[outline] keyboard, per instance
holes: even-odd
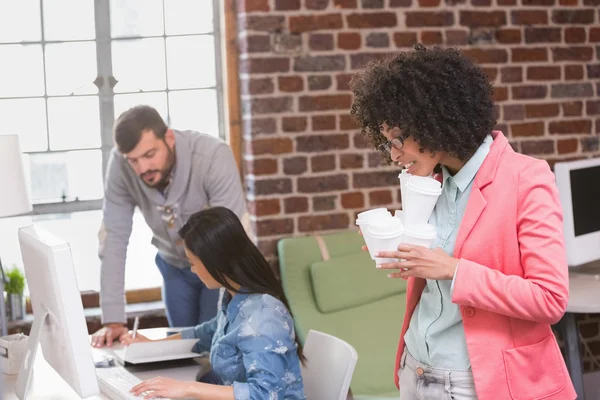
[[[96,368],[96,373],[100,389],[103,394],[112,400],[133,400],[144,399],[144,396],[135,396],[130,392],[131,388],[142,381],[122,367],[116,366],[117,367],[100,368]]]

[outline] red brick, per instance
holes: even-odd
[[[312,172],[321,172],[334,170],[336,166],[336,159],[334,155],[329,154],[327,155],[319,155],[311,157],[311,168]]]
[[[252,154],[256,155],[271,154],[282,154],[289,153],[293,151],[293,143],[291,139],[287,138],[271,138],[267,139],[257,139],[252,141]]]
[[[259,11],[270,11],[269,4],[269,0],[238,0],[240,5],[240,11],[242,12],[249,13]]]
[[[285,92],[297,92],[303,90],[303,78],[300,76],[280,76],[278,79],[279,90]]]
[[[343,109],[347,109],[351,106],[352,100],[351,95],[341,94],[336,95],[307,96],[301,96],[299,99],[299,111],[313,111]]]
[[[486,67],[482,68],[484,72],[487,76],[490,81],[490,82],[494,82],[496,79],[498,75],[498,70],[497,68],[489,67]]]
[[[567,102],[561,103],[561,105],[563,112],[563,116],[580,116],[582,115],[583,107],[583,103],[580,101],[570,101],[572,102]]]
[[[510,67],[503,67],[500,69],[501,77],[501,83],[514,83],[522,81],[522,67]]]
[[[600,100],[589,100],[587,101],[586,102],[586,114],[589,115],[596,115],[600,114]]]
[[[250,59],[245,59],[241,60],[240,65],[240,71],[252,74],[253,73],[265,73],[288,72],[290,68],[290,58],[252,58]]]
[[[491,0],[471,0],[471,4],[476,7],[487,7],[491,6]]]
[[[279,214],[281,211],[280,203],[279,199],[262,199],[249,202],[249,207],[250,213],[256,216],[262,216]]]
[[[594,152],[600,149],[600,136],[592,136],[590,137],[584,137],[580,138],[581,144],[581,150],[584,152]],[[596,119],[596,133],[600,133],[600,119]]]
[[[333,34],[311,34],[309,38],[309,49],[316,51],[320,51],[333,50],[334,45]]]
[[[468,57],[474,59],[477,63],[481,64],[492,63],[503,63],[507,62],[508,58],[507,53],[505,49],[491,49],[473,48],[463,50],[463,54]]]
[[[586,64],[587,74],[589,79],[595,79],[600,78],[600,64],[588,64],[587,66]],[[598,47],[598,59],[600,59],[600,47]],[[598,90],[599,89],[597,94],[600,95],[600,86],[598,86]],[[600,81],[596,84],[600,85]]]
[[[579,0],[559,0],[559,4],[562,6],[578,6],[579,4]]]
[[[506,101],[508,98],[508,88],[506,87],[499,86],[495,86],[493,90],[493,99],[495,102],[499,102]]]
[[[247,179],[247,183],[250,194],[255,196],[262,195],[268,195],[290,193],[292,190],[292,183],[291,179],[287,178],[270,178],[268,179],[261,179],[257,180],[251,179]]]
[[[349,147],[349,138],[347,134],[327,134],[325,135],[320,135],[300,136],[296,138],[296,151],[301,152],[314,152],[345,149]]]
[[[314,56],[306,55],[307,56],[296,57],[294,60],[294,71],[299,72],[316,72],[337,71],[341,71],[345,69],[345,55],[318,55]]]
[[[409,11],[406,11],[406,18],[405,22],[407,27],[437,27],[452,26],[454,23],[454,16],[452,12],[445,11],[443,12],[410,11]]]
[[[358,129],[358,127],[357,123],[352,116],[348,115],[340,115],[339,118],[339,129],[342,130],[354,130]]]
[[[390,0],[390,7],[410,7],[412,4],[412,0]]]
[[[376,206],[385,205],[393,203],[392,193],[391,190],[376,190],[378,191],[373,191],[369,193],[369,202],[370,206]]]
[[[326,9],[330,1],[328,0],[305,0],[305,5],[307,9],[312,10],[310,9],[319,10]]]
[[[574,46],[558,48],[552,48],[553,61],[557,62],[560,61],[588,61],[592,60],[593,55],[594,51],[593,47]]]
[[[282,117],[282,130],[285,132],[302,132],[306,130],[307,126],[307,117]]]
[[[589,83],[559,83],[551,85],[551,96],[554,98],[572,98],[589,97],[593,96],[593,86]]]
[[[277,132],[277,126],[275,118],[254,118],[254,117],[250,120],[244,120],[244,127],[245,131],[250,133],[251,136],[254,136],[262,134],[271,134]]]
[[[389,47],[390,43],[389,36],[387,32],[372,32],[367,35],[365,39],[366,46],[372,48],[385,48]]]
[[[427,46],[430,45],[442,44],[443,42],[442,32],[440,31],[422,31],[421,34],[421,43]]]
[[[541,99],[546,97],[548,92],[547,86],[541,85],[523,85],[521,86],[514,86],[510,89],[512,89],[512,99]]]
[[[266,97],[264,98],[251,98],[249,102],[245,100],[242,104],[244,115],[253,114],[271,114],[276,113],[291,112],[293,107],[293,99],[290,97]]]
[[[374,28],[395,27],[397,24],[397,17],[396,13],[386,12],[373,12],[371,13],[356,13],[347,15],[346,20],[349,28],[361,29],[368,28]]]
[[[340,165],[341,169],[355,169],[362,168],[364,163],[364,157],[360,154],[340,154]]]
[[[522,0],[522,5],[525,6],[554,6],[555,4],[555,0]]]
[[[276,254],[277,250],[277,246],[280,239],[262,239],[258,238],[257,244],[256,244],[259,250],[267,259],[267,262],[270,255],[272,256]],[[278,270],[278,267],[274,268]]]
[[[497,2],[496,2],[498,6],[513,6],[517,4],[516,0],[497,0]]]
[[[246,171],[248,174],[261,175],[268,175],[277,173],[278,167],[277,160],[272,158],[264,158],[260,159],[246,160]]]
[[[552,13],[552,22],[559,24],[567,24],[571,25],[578,24],[590,24],[594,22],[594,15],[595,11],[593,9],[577,10],[567,10],[555,9]]]
[[[332,130],[336,129],[336,115],[316,115],[312,117],[312,130],[315,131]]]
[[[576,139],[566,139],[562,140],[558,140],[557,143],[557,150],[559,154],[564,154],[577,152],[578,146],[579,141]]]
[[[346,209],[360,208],[364,208],[364,194],[361,192],[353,192],[349,193],[341,193],[341,203],[343,208]]]
[[[505,121],[520,120],[524,120],[525,111],[524,106],[519,104],[512,104],[508,105],[503,105],[503,120]]]
[[[410,47],[414,46],[417,42],[417,34],[414,32],[395,32],[393,36],[394,42],[397,47]]]
[[[353,75],[351,74],[338,74],[340,75],[336,75],[336,89],[339,91],[343,91],[350,90],[350,88],[349,84],[351,79]]]
[[[293,233],[294,229],[294,223],[293,219],[289,218],[283,219],[268,219],[257,221],[256,226],[257,231],[257,235],[262,236],[269,236],[278,235],[289,234]]]
[[[337,44],[338,48],[348,50],[352,50],[359,49],[361,45],[361,38],[360,34],[356,33],[338,33],[337,40]]]
[[[347,229],[350,223],[350,220],[348,214],[335,214],[312,216],[300,216],[298,223],[299,227],[298,228],[300,232],[309,232],[342,229]]]
[[[275,0],[275,10],[282,11],[299,10],[300,8],[300,0]]]
[[[295,157],[287,158],[283,160],[283,172],[287,175],[298,175],[302,174],[307,171],[308,167],[308,161],[306,157],[300,156]]]
[[[285,25],[285,17],[281,15],[255,15],[241,14],[239,20],[240,31],[248,30],[251,31],[255,31],[270,32],[278,30],[284,29]]]
[[[343,28],[343,20],[341,14],[315,14],[317,15],[299,16],[291,16],[289,19],[289,30],[293,33],[298,33],[317,30],[339,29]]]
[[[308,77],[308,87],[309,91],[325,90],[330,88],[332,83],[331,75],[312,75]]]
[[[460,12],[460,25],[471,27],[471,28],[485,26],[498,27],[506,24],[506,11],[469,11],[465,10]]]
[[[559,112],[559,108],[558,104],[554,103],[549,103],[545,104],[525,104],[525,114],[527,118],[542,118],[553,117],[558,116]]]
[[[562,37],[561,28],[539,27],[531,27],[525,29],[525,42],[529,44],[530,43],[561,43]]]
[[[504,44],[517,44],[521,43],[521,29],[497,29],[495,35],[496,39],[499,43]]]
[[[567,134],[584,133],[588,134],[591,133],[592,127],[592,121],[585,119],[581,119],[579,120],[569,120],[553,121],[549,123],[549,133],[554,134]]]
[[[534,48],[530,47],[524,47],[520,48],[512,48],[511,61],[514,62],[526,62],[547,61],[548,57],[546,48],[542,48],[538,47]]]
[[[334,175],[313,177],[298,177],[297,190],[300,193],[315,193],[335,191],[346,190],[348,189],[348,176],[345,174]]]
[[[347,8],[352,9],[357,8],[357,0],[334,0],[334,7],[337,8]]]
[[[308,211],[308,197],[290,197],[283,200],[284,204],[284,211],[286,214],[304,212]]]
[[[525,25],[548,24],[548,12],[544,10],[517,10],[511,12],[511,20],[513,25]]]
[[[240,41],[240,53],[248,53],[271,52],[271,46],[270,37],[267,35],[247,35],[244,39]]]
[[[419,6],[424,8],[427,7],[437,7],[441,4],[440,0],[418,0],[418,2]]]
[[[544,122],[528,122],[526,123],[511,124],[510,127],[513,137],[530,136],[543,136],[545,132],[544,126]]]
[[[332,210],[336,208],[336,201],[337,195],[329,195],[327,196],[315,196],[312,201],[313,205],[313,211],[328,211]]]
[[[588,40],[591,42],[600,42],[600,27],[590,27],[589,32],[589,36]]]
[[[554,154],[554,141],[550,140],[525,140],[521,142],[521,150],[523,154],[529,155]]]
[[[532,66],[527,68],[527,80],[539,81],[556,80],[561,80],[561,70],[560,66]]]
[[[579,80],[583,79],[584,75],[583,65],[566,65],[564,66],[565,72],[565,79],[568,80]]]
[[[458,30],[445,30],[446,38],[446,44],[452,46],[456,46],[463,45],[467,44],[469,32],[468,31]]]
[[[359,133],[358,133],[353,136],[353,143],[355,148],[360,149],[366,149],[371,147],[367,140],[366,139],[363,134]]]
[[[565,41],[567,43],[584,43],[586,40],[586,33],[584,28],[580,27],[569,27],[564,29]]]
[[[387,187],[396,186],[398,183],[398,171],[379,171],[377,172],[364,172],[360,173],[358,172],[353,174],[353,188],[364,188]]]
[[[274,86],[272,78],[269,77],[265,78],[255,78],[240,82],[245,94],[252,94],[250,95],[261,94],[266,94],[273,93],[274,89]]]

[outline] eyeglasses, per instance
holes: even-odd
[[[404,142],[404,138],[400,135],[391,140],[387,141],[382,144],[378,146],[378,150],[382,152],[387,154],[391,153],[391,151],[392,147],[396,149],[396,150],[400,150],[403,148]]]

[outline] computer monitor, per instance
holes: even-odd
[[[33,225],[19,229],[18,235],[34,317],[26,352],[17,380],[16,393],[20,400],[24,400],[29,389],[36,353],[40,342],[44,358],[73,389],[82,398],[97,395],[99,390],[80,294],[75,273],[69,244],[37,226]]]
[[[593,158],[584,160],[556,163],[554,169],[564,216],[564,230],[568,264],[573,268],[593,261],[600,260],[600,158]]]

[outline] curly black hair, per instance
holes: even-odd
[[[418,43],[412,52],[403,52],[390,58],[371,62],[365,68],[354,75],[350,84],[354,97],[351,112],[369,142],[377,148],[387,140],[379,130],[384,121],[391,127],[400,127],[403,137],[411,136],[422,148],[433,152],[442,151],[464,160],[470,158],[497,123],[492,96],[493,88],[483,70],[456,49],[436,47],[428,49]]]

